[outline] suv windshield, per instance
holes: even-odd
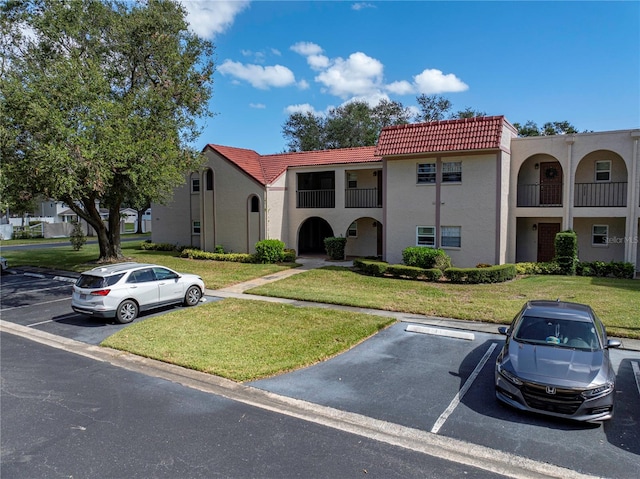
[[[562,347],[591,350],[595,350],[599,348],[599,342],[593,324],[587,322],[571,320],[550,318],[543,318],[532,316],[525,316],[522,320],[514,336],[515,340],[522,342],[537,344],[547,344]]]
[[[78,280],[75,285],[81,288],[93,289],[104,288],[112,285],[118,282],[124,275],[124,273],[119,273],[121,274],[117,274],[105,277],[82,274]]]

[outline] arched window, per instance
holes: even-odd
[[[206,181],[206,188],[208,191],[212,191],[213,189],[213,173],[211,169],[209,169],[207,170]]]
[[[259,200],[257,196],[252,196],[251,199],[251,207],[250,211],[253,213],[255,213],[259,212]]]

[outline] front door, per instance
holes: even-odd
[[[551,206],[553,205],[562,206],[562,170],[561,165],[557,162],[542,162],[540,165],[540,205],[544,205]]]
[[[554,243],[556,234],[560,232],[560,223],[538,223],[538,241],[537,262],[548,262],[552,260],[555,255],[555,247]]]

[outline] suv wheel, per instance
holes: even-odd
[[[136,318],[138,314],[138,305],[134,301],[130,300],[125,300],[118,306],[116,314],[116,318],[119,323],[124,324],[132,322]]]
[[[202,292],[199,287],[195,286],[190,286],[185,294],[184,303],[185,306],[193,306],[197,305],[200,300],[202,296]]]

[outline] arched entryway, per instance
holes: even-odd
[[[319,217],[312,217],[305,220],[300,227],[298,235],[298,254],[322,254],[326,253],[324,245],[324,240],[325,238],[334,236],[333,230],[327,221]]]

